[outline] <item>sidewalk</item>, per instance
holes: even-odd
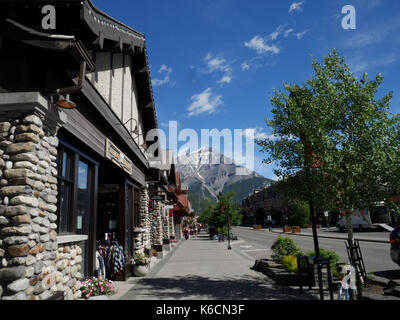
[[[390,243],[389,238],[389,232],[381,232],[367,233],[365,236],[362,231],[362,233],[354,233],[354,239],[358,239],[360,241],[372,242],[383,243]],[[341,233],[335,229],[330,230],[325,228],[323,229],[319,229],[317,232],[318,237],[321,238],[342,239],[345,240],[347,239],[347,233]],[[286,234],[301,236],[308,236],[312,237],[313,235],[311,229],[301,229],[301,233],[284,233],[282,228],[274,228],[270,229],[275,233]],[[269,229],[262,229],[262,231],[269,232]]]
[[[118,293],[110,298],[114,300],[237,300],[315,300],[319,298],[316,292],[306,292],[300,295],[298,288],[282,287],[276,285],[274,281],[262,274],[251,269],[254,264],[254,260],[242,255],[234,249],[227,250],[227,242],[218,242],[209,239],[208,234],[202,232],[198,237],[187,240],[182,240],[173,251],[144,278],[132,278],[124,283],[116,283]]]

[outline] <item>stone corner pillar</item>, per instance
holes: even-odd
[[[57,289],[57,272],[56,263],[58,258],[57,241],[57,148],[58,144],[57,131],[67,120],[66,115],[38,92],[26,92],[24,93],[0,93],[0,299],[7,300],[44,300],[51,296]]]

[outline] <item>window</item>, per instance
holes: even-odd
[[[89,185],[90,181],[89,176],[89,165],[83,161],[79,161],[78,164],[77,190],[77,202],[76,225],[76,232],[79,234],[89,234],[90,197],[90,192]]]
[[[94,166],[82,156],[60,144],[58,155],[58,171],[60,175],[58,177],[58,190],[59,194],[58,203],[58,230],[59,234],[73,233],[76,234],[89,234],[90,219],[93,199],[93,178]]]
[[[59,233],[67,233],[71,231],[71,218],[70,213],[72,210],[72,199],[74,183],[73,172],[73,158],[72,154],[63,148],[61,148],[58,153],[59,159],[58,161],[60,176],[58,176],[59,200],[58,210],[59,212],[58,221]]]

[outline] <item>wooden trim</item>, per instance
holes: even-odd
[[[98,177],[99,165],[92,165],[91,171],[93,176],[91,179],[91,192],[92,204],[90,212],[90,216],[89,239],[89,257],[91,258],[88,264],[90,274],[95,269],[96,263],[96,250],[97,228],[97,212],[98,190]]]
[[[63,146],[64,146],[69,149],[75,153],[76,153],[95,165],[99,166],[99,162],[95,160],[84,152],[74,147],[70,144],[64,140],[60,138],[59,139],[59,144]]]
[[[119,189],[119,203],[118,226],[118,243],[123,246],[124,250],[128,249],[127,248],[127,239],[126,235],[127,225],[127,187],[126,180],[124,180]],[[117,276],[116,281],[126,281],[127,277],[127,268],[125,267],[121,275]]]
[[[71,218],[69,231],[76,232],[76,225],[77,211],[77,207],[78,185],[77,187],[78,179],[79,158],[79,154],[75,153],[74,154],[71,162],[72,164],[74,181],[72,189],[72,198],[71,196],[72,202],[71,211],[72,211],[70,216]]]
[[[114,68],[113,57],[114,55],[111,51],[110,56],[110,76],[109,93],[109,101],[108,103],[112,110],[112,94],[114,71],[115,73],[113,66]]]
[[[125,87],[125,82],[126,68],[125,63],[126,65],[126,56],[123,52],[122,57],[122,64],[123,68],[122,79],[122,86],[121,103],[121,120],[124,124],[126,121],[126,119],[124,119],[124,99],[125,91],[124,93]]]

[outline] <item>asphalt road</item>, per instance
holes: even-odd
[[[238,241],[233,241],[232,246],[235,250],[239,251],[255,259],[268,258],[271,254],[271,246],[279,234],[268,231],[267,229],[259,230],[243,227],[234,227],[232,233],[238,237]],[[360,245],[364,260],[365,265],[367,272],[371,272],[393,270],[398,270],[399,266],[392,262],[390,255],[390,243],[360,242]],[[348,262],[347,253],[344,240],[340,239],[333,239],[319,238],[319,247],[325,249],[335,251],[341,258],[342,262]],[[293,239],[303,252],[314,250],[313,237],[285,234]]]

